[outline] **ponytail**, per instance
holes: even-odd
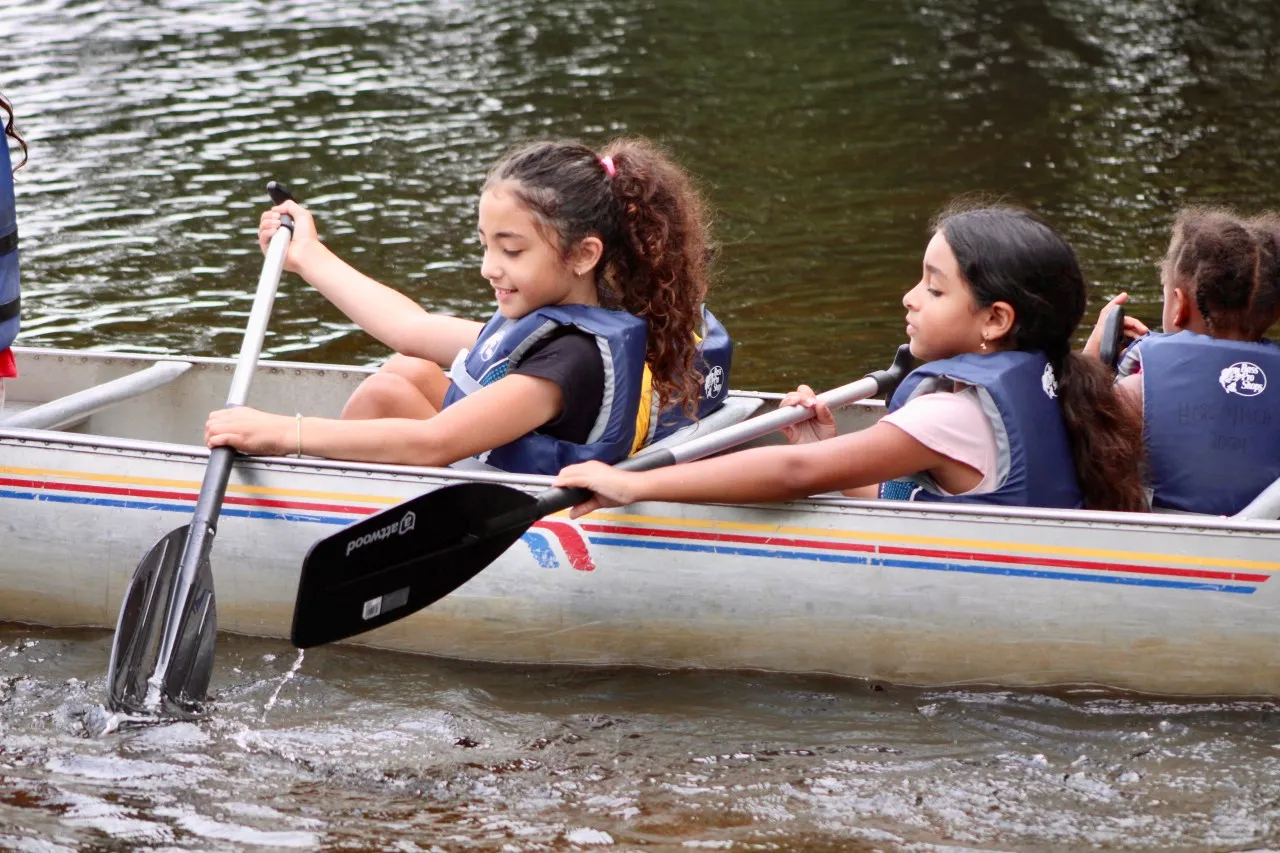
[[[686,172],[654,144],[640,139],[619,139],[608,144],[600,154],[576,142],[538,142],[509,153],[490,171],[485,189],[501,181],[513,181],[513,191],[565,257],[582,239],[595,233],[605,246],[594,276],[601,305],[626,311],[648,321],[647,359],[660,407],[678,406],[691,416],[698,403],[702,381],[697,369],[695,336],[708,286],[709,235],[704,201]]]
[[[1141,411],[1115,389],[1114,374],[1100,360],[1075,353],[1069,353],[1053,366],[1057,377],[1060,406],[1068,434],[1085,508],[1126,511],[1147,511],[1148,505],[1139,471],[1143,447],[1143,427]]]
[[[702,381],[695,360],[697,349],[693,335],[701,321],[700,311],[708,290],[709,239],[705,203],[688,174],[655,145],[639,139],[623,139],[612,142],[603,150],[616,170],[609,182],[621,213],[621,240],[615,251],[606,250],[606,274],[624,309],[649,321],[647,358],[660,406],[678,405],[690,416],[697,407]]]

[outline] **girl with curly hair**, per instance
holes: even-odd
[[[356,390],[338,419],[274,415],[246,408],[213,411],[205,427],[208,446],[229,445],[251,454],[305,454],[360,461],[443,466],[473,457],[507,472],[554,474],[567,464],[588,460],[619,461],[651,438],[717,406],[727,392],[728,337],[704,308],[710,251],[704,203],[688,175],[653,143],[621,138],[598,152],[574,142],[539,142],[502,157],[488,175],[478,204],[478,233],[484,254],[480,272],[492,288],[498,310],[487,323],[429,312],[404,295],[363,275],[332,254],[318,239],[311,214],[291,200],[262,214],[259,236],[264,252],[284,213],[297,223],[284,268],[298,273],[358,325],[398,353]],[[716,368],[715,383],[702,378]]]

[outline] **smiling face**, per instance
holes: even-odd
[[[592,258],[591,240],[598,248],[599,240],[595,238],[585,240],[564,258],[556,245],[547,238],[528,209],[521,203],[509,182],[503,182],[489,188],[481,196],[478,213],[479,240],[484,251],[481,273],[492,285],[500,313],[509,318],[516,319],[542,307],[568,304],[599,304],[593,272],[599,251]]]
[[[907,330],[912,354],[917,358],[928,361],[946,358],[964,353],[984,351],[981,346],[985,332],[991,343],[986,351],[994,351],[994,343],[998,337],[990,326],[991,310],[978,307],[969,287],[961,276],[957,259],[940,230],[932,238],[925,252],[922,279],[902,300],[907,312]]]

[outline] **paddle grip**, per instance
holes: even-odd
[[[285,185],[275,181],[269,181],[267,185],[267,191],[274,205],[279,205],[291,200],[296,201],[295,197],[291,193]],[[281,218],[281,226],[293,230],[294,224],[292,217],[287,214],[283,214]]]
[[[911,370],[914,362],[914,358],[911,353],[909,344],[903,344],[898,347],[891,365],[888,369],[874,371],[867,376],[876,381],[879,395],[883,395],[887,400]]]
[[[1123,305],[1116,305],[1107,316],[1104,322],[1099,352],[1099,356],[1105,366],[1115,369],[1123,348],[1125,311]]]

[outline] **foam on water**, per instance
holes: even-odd
[[[35,640],[0,673],[0,844],[12,849],[70,849],[109,840],[139,848],[222,850],[355,846],[418,849],[530,850],[564,848],[743,849],[1073,849],[1170,850],[1261,847],[1280,841],[1280,727],[1274,702],[1147,702],[1086,691],[1049,696],[999,691],[912,691],[839,680],[479,666],[334,647],[309,652],[304,667],[277,642],[222,638],[209,713],[201,721],[125,728],[93,737],[82,722],[103,692],[107,636],[5,628],[0,644]]]

